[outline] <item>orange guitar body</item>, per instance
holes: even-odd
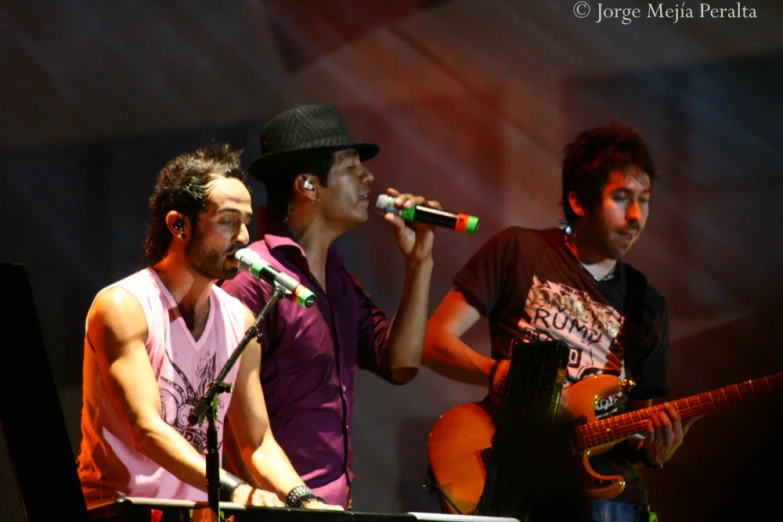
[[[466,403],[450,409],[437,420],[430,434],[428,445],[428,456],[434,478],[444,493],[456,506],[458,511],[442,498],[442,507],[446,513],[474,514],[485,484],[486,472],[482,453],[489,450],[495,429],[491,415],[478,403]]]
[[[583,379],[567,388],[563,393],[561,400],[575,419],[586,419],[586,425],[596,421],[595,410],[595,405],[604,398],[622,392],[622,385],[617,377],[607,374],[602,374]],[[591,467],[588,458],[603,453],[609,450],[620,441],[627,437],[623,437],[603,444],[581,449],[575,448],[575,454],[581,457],[582,461],[580,469],[585,473],[583,479],[587,496],[592,499],[597,500],[611,499],[620,494],[625,487],[625,479],[620,475],[606,476],[597,474]]]
[[[446,501],[442,500],[444,511],[450,513],[475,514],[486,480],[485,458],[490,451],[495,428],[491,414],[478,403],[465,403],[450,409],[438,419],[430,433],[428,444],[428,456],[434,478],[446,496],[457,506],[458,511]],[[560,402],[567,402],[569,410],[575,418],[582,416],[590,421],[595,420],[594,405],[603,398],[621,391],[619,380],[614,376],[605,374],[586,378],[564,390]],[[610,450],[614,443],[601,446],[584,451],[581,456],[586,474],[585,478],[588,496],[595,499],[613,498],[621,493],[626,483],[621,476],[600,476],[589,466],[588,457]]]

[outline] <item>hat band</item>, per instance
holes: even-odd
[[[300,143],[298,148],[309,148],[327,146],[342,146],[340,145],[350,146],[356,144],[349,136],[341,136],[337,137],[319,138],[302,142]]]

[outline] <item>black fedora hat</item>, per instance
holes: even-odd
[[[366,161],[376,156],[379,151],[378,144],[355,142],[349,134],[344,121],[336,106],[330,104],[299,105],[280,113],[266,124],[260,134],[261,156],[253,161],[249,167],[250,173],[263,183],[267,176],[287,167],[298,164],[319,153],[337,151],[349,148],[356,149],[361,160]]]

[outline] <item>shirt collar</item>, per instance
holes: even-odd
[[[286,252],[290,252],[293,249],[298,252],[302,259],[306,261],[307,259],[305,252],[296,240],[288,226],[279,217],[267,213],[262,206],[259,210],[259,229],[262,240],[264,240],[270,252],[279,249]],[[336,266],[342,266],[345,259],[333,243],[327,253],[327,267]]]

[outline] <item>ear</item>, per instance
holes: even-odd
[[[167,213],[165,221],[169,230],[174,237],[185,238],[189,232],[190,224],[189,220],[180,212],[172,210]]]
[[[577,195],[575,191],[571,191],[568,196],[568,203],[575,214],[579,217],[584,217],[586,214],[586,210],[584,206],[579,202]]]
[[[294,181],[294,192],[302,196],[307,199],[314,200],[318,200],[317,186],[320,186],[316,176],[308,174],[298,174]]]

